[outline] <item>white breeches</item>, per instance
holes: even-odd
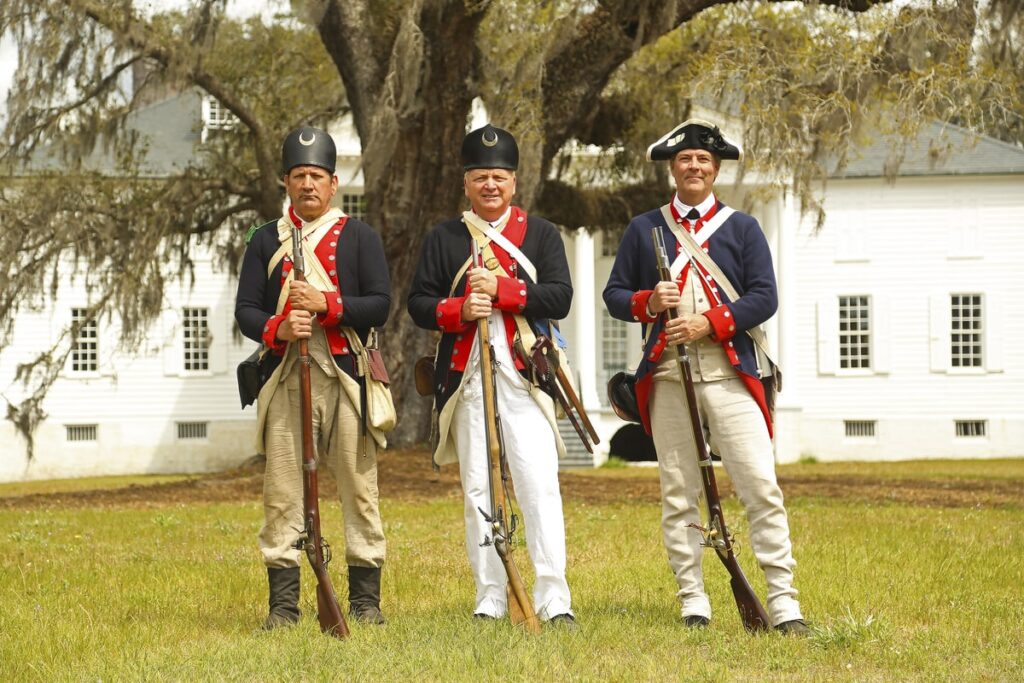
[[[566,556],[563,512],[558,480],[558,460],[554,438],[550,425],[528,391],[526,382],[520,376],[498,371],[496,399],[500,416],[506,455],[516,497],[522,513],[527,548],[535,570],[534,607],[542,620],[571,611],[570,593],[565,577]],[[506,577],[504,568],[493,546],[480,546],[491,532],[479,509],[491,512],[489,462],[485,436],[481,376],[475,367],[466,380],[453,416],[452,429],[459,460],[465,507],[466,547],[476,585],[476,612],[499,618],[507,613]]]
[[[745,511],[750,531],[750,545],[766,577],[768,588],[768,612],[773,625],[789,620],[802,618],[793,583],[794,558],[792,554],[788,522],[781,491],[777,483],[772,445],[762,413],[739,377],[719,381],[695,382],[697,401],[705,432],[710,434],[710,445],[721,458]],[[662,529],[670,566],[677,580],[683,615],[711,616],[711,607],[704,589],[701,562],[702,558],[701,533],[686,524],[702,522],[699,504],[702,488],[689,415],[681,384],[674,381],[654,381],[650,400],[652,429],[659,463],[663,506]],[[721,568],[721,581],[728,581],[728,574]]]

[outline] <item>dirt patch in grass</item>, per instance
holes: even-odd
[[[885,478],[850,475],[823,475],[780,476],[780,483],[787,498],[814,497],[836,498],[867,503],[901,503],[932,507],[983,508],[1024,505],[1024,480]],[[80,491],[0,497],[0,509],[45,507],[80,508],[111,507],[158,507],[202,503],[235,502],[259,502],[262,496],[263,462],[255,460],[235,469],[174,482]],[[447,466],[435,473],[428,453],[421,449],[395,449],[381,455],[379,465],[379,484],[382,498],[412,501],[448,497],[461,498],[457,466]],[[638,476],[636,472],[624,470],[621,476],[604,470],[599,475],[585,471],[565,472],[561,477],[563,495],[567,500],[601,504],[620,502],[643,502],[658,504],[659,484],[656,470]],[[337,495],[335,482],[328,472],[321,470],[321,497],[332,498]],[[732,486],[721,469],[717,469],[722,496],[733,496]]]

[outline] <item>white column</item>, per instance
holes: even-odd
[[[580,398],[585,408],[591,416],[596,415],[600,408],[600,402],[595,382],[598,375],[596,361],[596,347],[599,337],[596,318],[595,291],[596,293],[595,271],[594,238],[587,230],[580,228],[575,234],[573,254],[574,262],[574,279],[573,284],[574,296],[575,328],[573,332],[573,343],[576,349],[577,377],[579,384]]]
[[[783,391],[778,395],[775,413],[775,442],[776,460],[782,463],[798,461],[801,453],[801,436],[802,406],[800,401],[798,343],[796,327],[798,316],[797,306],[796,261],[795,246],[801,218],[792,193],[787,191],[772,203],[776,209],[776,230],[772,247],[775,254],[779,299],[779,308],[774,329],[771,334],[777,362],[783,373]]]

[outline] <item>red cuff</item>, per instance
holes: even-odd
[[[731,311],[726,304],[722,304],[702,313],[710,322],[712,329],[711,336],[713,340],[721,342],[731,339],[736,333],[736,324]]]
[[[343,316],[344,309],[343,300],[340,294],[336,291],[332,292],[323,292],[327,306],[327,311],[315,314],[322,328],[336,327],[340,324]]]
[[[265,345],[274,352],[283,353],[288,343],[277,339],[277,332],[280,325],[285,319],[285,315],[275,315],[269,318],[264,328],[262,340]]]
[[[438,327],[442,332],[449,333],[463,332],[470,326],[461,319],[461,309],[466,297],[450,297],[441,299],[436,308],[436,318]]]
[[[493,303],[493,307],[503,311],[508,311],[514,313],[522,313],[526,306],[527,286],[523,280],[504,277],[499,277],[497,280],[497,296]]]
[[[643,323],[650,323],[654,322],[658,319],[657,315],[648,315],[648,302],[653,293],[653,290],[639,290],[631,297],[631,312],[634,320]]]

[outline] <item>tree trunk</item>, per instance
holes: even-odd
[[[382,336],[399,422],[390,439],[398,445],[421,441],[428,435],[431,400],[415,393],[412,368],[419,357],[433,353],[436,335],[417,328],[406,311],[406,300],[424,236],[436,224],[459,213],[464,190],[459,152],[475,91],[468,75],[474,72],[479,56],[472,37],[484,12],[468,13],[463,3],[413,3],[394,32],[385,37],[378,28],[369,30],[372,43],[348,39],[371,18],[368,10],[346,2],[331,5],[319,25],[322,40],[338,68],[349,92],[361,92],[360,98],[349,98],[362,146],[368,220],[383,236],[392,282],[392,310]],[[382,65],[380,55],[389,55]]]

